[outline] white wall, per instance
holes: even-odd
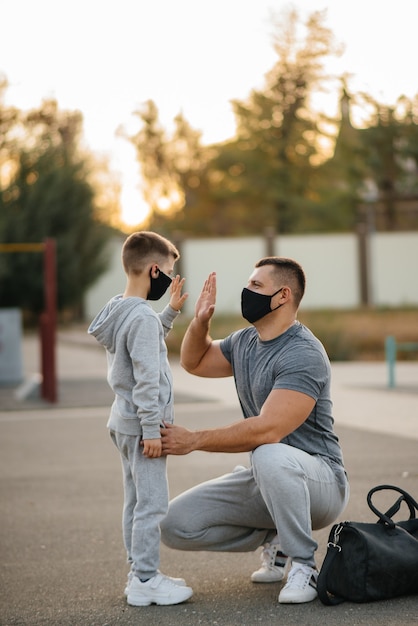
[[[182,263],[184,274],[186,278],[185,288],[190,294],[185,312],[192,313],[195,301],[202,287],[205,278],[214,270],[217,274],[217,312],[240,313],[240,298],[242,289],[246,284],[249,276],[253,270],[256,261],[266,255],[266,245],[264,239],[260,238],[236,238],[192,240],[185,241],[182,245]]]
[[[290,257],[296,260],[301,264],[305,271],[307,282],[305,295],[303,301],[303,307],[307,309],[324,308],[350,308],[358,306],[360,293],[359,284],[359,266],[357,250],[358,242],[356,236],[351,234],[343,234],[339,235],[320,235],[290,236],[278,238],[276,245],[276,255]]]
[[[385,233],[373,235],[371,244],[372,252],[372,296],[375,304],[379,306],[383,305],[390,306],[417,305],[418,301],[418,233],[403,232],[395,235]]]
[[[307,279],[306,293],[301,308],[310,309],[328,308],[343,309],[356,308],[361,305],[360,274],[358,246],[358,239],[355,234],[278,236],[274,241],[274,254],[294,258],[303,265]],[[218,278],[217,313],[240,313],[240,290],[245,286],[257,260],[267,255],[266,240],[261,237],[252,237],[212,239],[188,239],[181,244],[183,274],[186,279],[185,287],[190,295],[184,310],[185,315],[192,315],[194,304],[205,279],[210,272],[216,271]],[[407,305],[418,306],[418,232],[374,233],[370,240],[370,253],[371,298],[374,305],[395,307]],[[85,300],[86,317],[90,320],[112,296],[123,291],[125,284],[125,278],[120,258],[123,239],[115,239],[111,244],[112,261],[110,270],[90,289]],[[155,305],[159,311],[167,301],[167,296]]]

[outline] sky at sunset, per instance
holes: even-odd
[[[83,111],[85,141],[91,150],[109,157],[111,168],[121,176],[123,217],[128,221],[140,221],[145,210],[140,191],[140,181],[134,151],[127,141],[116,137],[116,130],[121,125],[134,133],[138,128],[132,113],[151,98],[159,109],[161,121],[170,130],[174,116],[181,111],[192,126],[201,131],[204,143],[217,142],[232,136],[235,128],[230,99],[245,99],[251,90],[263,87],[265,74],[274,64],[272,15],[279,16],[284,9],[294,7],[305,17],[316,10],[327,10],[326,24],[333,30],[336,40],[345,46],[344,55],[330,64],[329,70],[338,75],[349,73],[349,89],[354,92],[365,91],[383,103],[393,104],[399,95],[414,96],[418,91],[418,75],[415,65],[418,54],[418,38],[416,34],[418,7],[416,0],[398,0],[390,4],[377,0],[354,0],[350,2],[301,0],[290,3],[279,0],[134,0],[74,0],[67,2],[56,0],[0,0],[2,26],[0,37],[0,72],[10,81],[5,103],[25,109],[39,106],[44,98],[56,98],[61,109]],[[339,88],[336,83],[335,92],[328,95],[328,106],[335,111]]]

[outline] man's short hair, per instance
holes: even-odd
[[[128,275],[132,273],[137,274],[141,273],[147,264],[151,262],[161,263],[171,257],[176,261],[180,255],[174,244],[162,236],[154,232],[146,231],[140,231],[132,234],[125,240],[122,250],[122,262],[125,271]]]
[[[255,267],[261,267],[267,265],[271,265],[276,276],[278,286],[286,286],[282,283],[287,283],[291,288],[296,306],[298,306],[303,297],[305,291],[306,281],[305,273],[301,265],[291,258],[271,256],[273,257],[265,257],[261,259],[256,263]]]

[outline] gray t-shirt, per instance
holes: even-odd
[[[303,450],[310,454],[324,456],[332,465],[337,464],[343,467],[343,458],[338,439],[333,429],[332,403],[330,395],[330,387],[331,371],[329,359],[323,346],[310,330],[297,321],[285,332],[272,340],[261,341],[255,328],[251,326],[233,333],[221,342],[220,347],[226,359],[231,363],[237,392],[245,419],[260,414],[262,406],[273,389],[286,389],[298,391],[315,399],[315,406],[306,421],[281,442]]]

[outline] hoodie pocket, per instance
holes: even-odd
[[[163,414],[164,414],[163,420],[164,422],[172,424],[174,420],[174,413],[173,404],[171,403],[165,407]]]

